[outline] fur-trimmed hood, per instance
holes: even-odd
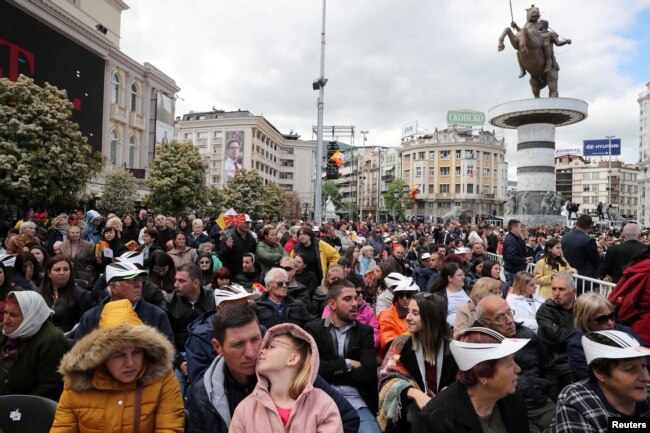
[[[103,329],[96,329],[76,343],[72,349],[63,357],[59,370],[68,386],[75,391],[85,391],[93,388],[93,379],[97,369],[102,367],[107,359],[117,351],[129,347],[138,347],[144,350],[145,359],[144,366],[146,370],[139,380],[144,386],[165,376],[173,366],[172,362],[175,352],[173,345],[156,329],[147,325],[134,325],[124,324],[119,326]]]

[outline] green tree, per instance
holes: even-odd
[[[253,217],[260,217],[263,213],[263,197],[264,185],[261,177],[257,171],[242,169],[231,178],[229,179],[224,188],[224,206],[226,209],[231,208],[235,209],[238,213],[246,213]]]
[[[322,204],[324,205],[329,195],[334,203],[339,203],[341,198],[341,194],[338,185],[333,181],[325,181],[322,186]]]
[[[400,179],[395,179],[387,185],[386,191],[384,194],[384,201],[386,209],[397,219],[405,219],[405,210],[410,208],[414,205],[414,200],[408,197],[408,186],[404,180]]]
[[[116,167],[106,177],[101,200],[102,207],[119,215],[132,214],[135,208],[135,203],[137,199],[137,187],[135,178],[130,172],[120,167]]]
[[[225,197],[224,198],[224,193],[219,187],[215,186],[207,187],[207,200],[204,205],[199,208],[201,215],[207,216],[216,214],[220,214],[222,210]]]
[[[21,75],[15,83],[0,77],[0,192],[0,201],[11,204],[20,204],[24,208],[33,205],[75,205],[90,179],[101,170],[101,153],[93,151],[86,138],[81,133],[77,124],[70,120],[72,113],[72,103],[67,99],[66,92],[48,84],[43,87],[38,86],[32,79]]]
[[[285,196],[285,192],[281,189],[277,183],[269,182],[264,186],[262,204],[262,213],[259,217],[271,219],[275,217],[279,219],[284,218],[284,212],[286,203]]]
[[[206,166],[197,150],[190,144],[183,144],[173,141],[168,144],[160,147],[154,160],[150,167],[149,178],[144,181],[150,192],[145,198],[145,203],[157,212],[173,214],[178,218],[182,214],[192,209],[200,208],[206,201],[206,195],[205,178]]]

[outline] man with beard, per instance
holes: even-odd
[[[377,411],[377,360],[374,347],[373,328],[357,321],[357,300],[354,284],[346,280],[340,280],[330,286],[327,295],[327,303],[332,313],[329,317],[309,323],[305,328],[313,337],[317,344],[320,357],[319,374],[345,397],[357,412],[360,418],[359,433],[380,433],[379,426],[374,415]]]
[[[380,347],[382,351],[385,351],[392,340],[407,331],[406,318],[410,301],[415,294],[419,292],[419,288],[410,277],[402,280],[393,291],[393,303],[391,307],[382,311],[378,317],[378,321],[380,332]]]
[[[555,411],[555,405],[551,398],[557,398],[557,390],[556,385],[551,378],[545,377],[544,372],[550,370],[553,365],[545,348],[538,340],[535,332],[521,323],[516,323],[513,317],[514,313],[504,299],[494,294],[481,299],[476,309],[478,325],[493,329],[507,338],[530,339],[529,343],[522,349],[515,353],[515,360],[521,369],[517,384],[517,392],[527,407],[530,433],[541,433],[549,427]]]

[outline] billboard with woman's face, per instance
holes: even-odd
[[[243,163],[244,131],[227,131],[225,135],[224,158],[224,181],[227,181],[243,168]]]

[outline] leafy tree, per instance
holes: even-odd
[[[145,203],[157,212],[174,214],[177,218],[182,214],[191,209],[200,208],[206,201],[206,195],[205,178],[206,166],[197,150],[190,144],[183,144],[173,141],[168,144],[160,147],[155,159],[151,165],[149,178],[145,180],[145,185],[150,189],[150,193],[145,197]]]
[[[302,205],[299,192],[294,191],[289,192],[285,192],[285,199],[284,218],[291,219],[300,219],[302,214]]]
[[[137,199],[137,187],[135,178],[130,172],[121,167],[117,167],[107,174],[103,190],[101,203],[103,208],[121,215],[133,213],[135,208],[135,203]]]
[[[261,177],[257,171],[242,169],[228,180],[224,188],[224,196],[225,194],[224,206],[226,209],[231,208],[235,209],[238,213],[246,213],[253,217],[260,217],[263,213],[263,197],[264,185]]]
[[[38,86],[32,79],[21,75],[15,83],[0,77],[0,192],[0,201],[12,204],[20,204],[24,208],[34,204],[42,206],[76,204],[90,179],[101,170],[102,158],[100,152],[94,152],[76,123],[70,120],[72,113],[72,103],[66,98],[66,92],[48,84],[43,87]]]
[[[207,216],[221,213],[225,197],[224,198],[224,193],[220,188],[215,186],[207,187],[207,201],[199,210],[202,215]]]
[[[414,205],[414,200],[408,197],[408,186],[403,179],[395,179],[387,185],[387,188],[384,197],[385,206],[388,211],[393,214],[396,219],[405,219],[405,210],[410,208]]]
[[[271,219],[275,217],[279,219],[284,218],[284,213],[286,201],[285,200],[285,192],[281,189],[277,183],[269,182],[264,186],[262,204],[262,212],[261,217]]]
[[[341,196],[338,185],[332,181],[325,181],[322,185],[322,204],[324,205],[326,201],[328,196],[331,197],[332,201],[336,203],[340,202]]]

